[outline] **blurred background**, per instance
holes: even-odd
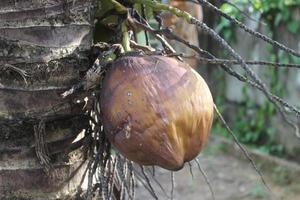
[[[190,65],[200,72],[208,83],[213,94],[215,102],[221,112],[241,143],[246,145],[259,168],[267,180],[272,192],[268,190],[260,180],[258,175],[233,142],[231,137],[221,123],[216,119],[213,126],[211,139],[200,157],[200,163],[211,180],[212,187],[215,191],[216,199],[281,199],[296,200],[300,199],[300,140],[295,135],[295,130],[285,123],[273,104],[267,100],[263,93],[243,83],[226,73],[218,65],[202,64],[193,59],[187,59]],[[210,2],[229,15],[237,19],[253,29],[295,50],[300,52],[300,0],[211,0]],[[164,0],[163,2],[187,11],[210,26],[229,43],[245,60],[257,60],[275,62],[300,64],[300,59],[289,55],[277,49],[257,38],[245,32],[210,10],[197,4],[193,1]],[[273,93],[299,108],[300,104],[300,70],[295,68],[277,68],[270,66],[250,66],[267,85]],[[209,36],[200,30],[185,23],[182,19],[163,13],[162,17],[164,26],[172,28],[176,34],[219,58],[229,59],[228,54]],[[177,179],[175,192],[177,199],[212,199],[208,187],[194,162],[184,170],[174,175]],[[175,41],[170,41],[177,51],[189,55],[196,53]],[[159,177],[160,182],[165,183],[170,181],[168,173],[163,170],[157,170],[162,173]],[[295,115],[291,113],[288,117],[292,120],[299,122]],[[240,66],[232,66],[234,70],[244,73]],[[192,179],[189,170],[195,171]],[[146,198],[142,192],[139,198]],[[152,42],[154,46],[159,44]],[[153,22],[153,26],[157,25]]]

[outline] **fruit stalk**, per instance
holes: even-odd
[[[122,45],[124,49],[125,52],[127,52],[131,51],[129,39],[128,31],[126,23],[126,21],[124,21],[121,26],[122,36]]]
[[[146,0],[130,0],[130,2],[138,4],[144,4],[146,6],[150,7],[154,10],[160,11],[163,10],[168,11],[177,16],[177,17],[181,17],[185,19],[188,23],[192,24],[192,18],[195,18],[192,15],[185,11],[183,11],[172,6],[157,2],[158,1]]]

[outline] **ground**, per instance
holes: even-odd
[[[274,171],[273,173],[262,171],[273,194],[263,185],[257,173],[249,163],[249,162],[233,155],[227,151],[223,151],[223,147],[217,144],[209,144],[203,153],[198,158],[202,168],[203,168],[210,180],[215,194],[216,200],[250,200],[269,199],[300,200],[300,181],[289,181],[285,173],[290,173],[287,171]],[[175,173],[175,185],[174,200],[211,200],[212,198],[209,189],[197,167],[196,162],[192,162],[193,179],[191,174],[189,165],[187,165],[181,170]],[[170,172],[156,167],[155,173],[155,177],[160,184],[164,187],[170,197],[170,190],[171,186],[170,181],[171,177]],[[137,188],[136,199],[141,200],[153,199],[140,183]],[[156,184],[154,180],[151,180],[160,199],[169,199]],[[151,168],[149,168],[149,173],[150,175]]]

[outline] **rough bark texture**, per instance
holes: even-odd
[[[76,99],[62,99],[60,95],[65,89],[80,79],[81,74],[89,67],[88,52],[92,42],[92,26],[93,0],[1,0],[0,5],[0,199],[49,199],[64,198],[74,192],[85,168],[83,148],[84,139],[78,138],[84,134],[79,134],[88,122],[83,110],[83,105],[76,103]],[[44,139],[52,165],[50,172],[46,175],[43,164],[37,158],[36,152],[37,148],[37,132]],[[24,69],[29,75],[26,79],[26,84],[19,71]]]

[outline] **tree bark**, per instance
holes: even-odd
[[[78,102],[82,97],[62,99],[61,93],[77,82],[90,65],[88,55],[92,43],[93,13],[94,0],[1,0],[0,5],[0,199],[63,199],[74,194],[85,169],[85,159],[84,146],[85,140],[83,128],[87,127],[88,119],[83,110],[83,104]],[[51,168],[46,174],[47,164],[51,163]],[[29,75],[23,74],[24,70]]]

